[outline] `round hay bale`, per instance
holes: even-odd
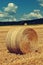
[[[20,52],[25,53],[32,52],[36,49],[37,45],[38,37],[36,31],[31,28],[26,28],[28,27],[24,28],[19,28],[18,30],[18,28],[14,30],[9,31],[7,35],[7,48],[12,52],[13,52],[20,53],[18,52],[22,53]]]

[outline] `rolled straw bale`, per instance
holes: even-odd
[[[36,31],[31,28],[29,28],[25,27],[27,28],[22,27],[24,28],[19,28],[18,30],[18,28],[14,30],[9,31],[7,35],[7,47],[10,51],[14,52],[18,52],[21,51],[22,53],[26,53],[31,52],[36,49],[38,38]]]

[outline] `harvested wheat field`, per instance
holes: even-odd
[[[0,26],[0,65],[43,65],[43,25],[28,25],[28,26],[26,25],[26,26]],[[30,42],[30,45],[28,46],[28,44],[25,44],[25,41],[23,40],[24,42],[22,43],[22,41],[20,41],[21,39],[19,40],[20,37],[22,38],[21,35],[20,36],[19,35],[17,39],[19,40],[20,43],[18,44],[20,46],[20,50],[23,52],[23,54],[22,53],[14,53],[15,52],[12,53],[8,49],[6,44],[6,37],[9,31],[8,31],[13,29],[13,30],[19,29],[19,28],[26,28],[26,27],[30,29],[32,29],[36,31],[36,34],[37,34],[35,38],[35,34],[34,33],[31,33],[33,36],[30,35],[30,38],[29,39],[31,38],[31,41],[32,39],[36,41],[34,43]],[[12,46],[14,43],[12,42],[12,40],[14,41],[14,39],[15,37],[14,37],[16,35],[16,33],[14,34],[14,36],[11,37],[10,33],[9,33],[8,38],[9,40],[7,41],[7,43],[9,43],[9,41],[13,43]],[[28,32],[30,34],[30,30],[29,30],[29,32],[28,31],[24,31],[26,35],[27,34],[26,32]],[[13,48],[14,51],[14,46],[11,47]],[[10,37],[11,37],[12,40],[10,40]],[[9,45],[8,45],[9,48]],[[26,49],[25,46],[26,46]],[[9,36],[10,35],[10,37]],[[27,35],[29,37],[29,36]],[[13,33],[13,32],[12,32]],[[20,33],[21,34],[21,33]],[[25,39],[26,40],[26,39]],[[27,43],[27,42],[26,42]],[[36,43],[37,42],[37,43]]]

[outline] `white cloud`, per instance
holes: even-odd
[[[4,11],[8,12],[12,12],[16,13],[16,11],[18,7],[19,6],[17,6],[13,3],[8,3],[8,6],[6,7],[4,7]]]
[[[40,10],[34,10],[34,12],[40,12]]]
[[[0,21],[3,21],[1,22],[6,21],[16,21],[16,20],[15,16],[11,15],[9,15],[9,14],[4,12],[0,12]]]
[[[8,15],[8,13],[2,12],[0,12],[0,17],[7,17]]]
[[[40,6],[42,6],[43,8],[43,0],[38,0],[40,4]]]
[[[43,7],[43,3],[39,4]]]
[[[35,11],[28,13],[30,14],[24,14],[21,18],[21,20],[31,20],[36,19],[43,18],[42,13],[41,15],[40,10],[33,10]]]
[[[0,17],[3,17],[4,16],[1,12],[0,15]]]
[[[4,12],[0,11],[0,21],[17,21],[17,19],[15,17],[14,13],[16,13],[16,11],[18,7],[19,6],[17,6],[13,3],[8,3],[7,7],[4,7],[4,11],[2,11]]]

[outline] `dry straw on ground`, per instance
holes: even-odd
[[[0,26],[0,65],[43,65],[43,25],[37,25],[35,26]],[[24,27],[31,28],[34,30],[35,30],[36,34],[37,32],[38,40],[36,45],[35,43],[35,49],[37,50],[35,50],[30,53],[30,52],[25,54],[21,54],[20,56],[20,54],[10,53],[6,46],[6,36],[9,30],[12,29],[13,29],[14,32],[15,29],[22,28],[26,28]],[[34,49],[33,46],[34,48],[34,44],[30,46],[32,47],[30,48]],[[25,37],[25,35],[22,36]],[[13,35],[12,38],[14,37]],[[22,49],[21,47],[20,49]],[[12,31],[12,33],[13,33],[13,32]],[[11,33],[10,34],[11,36]],[[18,35],[17,34],[17,36],[18,36]],[[10,39],[10,36],[9,37]],[[34,38],[34,37],[33,36],[33,38]],[[9,42],[10,42],[10,41],[9,40]],[[20,41],[19,40],[19,42],[20,42]],[[32,42],[31,41],[31,43],[32,43]],[[23,50],[23,52],[24,52],[24,51]]]

